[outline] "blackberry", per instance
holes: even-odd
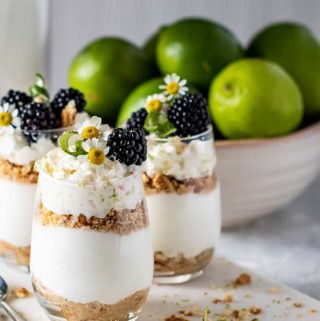
[[[10,105],[14,105],[20,112],[21,107],[22,107],[32,101],[32,98],[25,93],[20,91],[16,91],[11,89],[11,90],[8,91],[6,95],[2,97],[1,101],[1,105],[5,104],[3,103],[9,103]]]
[[[191,93],[177,98],[173,101],[172,106],[168,110],[168,118],[171,123],[175,126],[177,130],[174,134],[183,137],[199,134],[207,130],[207,128],[210,122],[208,111],[207,102],[201,93],[192,94]]]
[[[144,108],[142,108],[137,111],[132,113],[130,118],[127,120],[126,127],[128,129],[142,128],[143,130],[144,126],[145,120],[148,114],[147,110]],[[145,133],[147,133],[146,130]]]
[[[146,160],[147,156],[147,142],[145,136],[144,130],[140,128],[141,129],[129,129],[117,128],[108,136],[107,145],[109,147],[109,151],[107,155],[111,160],[117,160],[122,163],[128,166],[131,165],[140,165]]]
[[[71,88],[67,88],[69,89],[60,89],[54,97],[54,98],[51,103],[51,106],[54,112],[59,116],[61,115],[61,112],[71,100],[74,100],[76,107],[76,108],[78,112],[82,112],[83,111],[86,104],[86,101],[83,94],[79,91],[75,89]]]
[[[30,142],[37,142],[42,134],[38,131],[45,130],[54,129],[60,127],[60,120],[52,110],[51,108],[43,104],[32,101],[32,102],[24,106],[20,111],[21,125],[21,129],[26,137]]]

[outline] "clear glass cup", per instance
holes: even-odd
[[[167,139],[161,139],[150,136],[148,138],[148,158],[145,165],[143,175],[144,186],[150,219],[154,252],[154,283],[182,283],[202,275],[204,267],[208,265],[212,258],[220,235],[221,225],[221,212],[220,189],[216,173],[216,156],[212,129],[211,125],[207,131],[201,134],[185,138],[174,137]]]
[[[92,184],[78,184],[56,179],[43,172],[40,172],[32,234],[31,261],[30,265],[32,280],[37,299],[51,320],[83,321],[90,320],[121,321],[136,320],[146,300],[153,274],[153,255],[151,237],[140,170],[124,178]]]
[[[0,136],[0,193],[1,197],[0,208],[0,259],[6,263],[23,270],[28,271],[30,253],[31,233],[33,211],[38,175],[34,169],[34,164],[37,159],[41,158],[50,150],[56,147],[58,137],[67,129],[62,129],[46,130],[33,133],[33,135],[39,138],[37,143],[28,144],[22,133],[18,131],[2,133]]]

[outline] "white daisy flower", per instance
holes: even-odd
[[[159,88],[163,90],[163,95],[169,100],[173,99],[174,98],[179,95],[185,95],[188,90],[188,87],[186,86],[187,82],[187,80],[183,79],[181,79],[179,75],[178,75],[174,73],[170,75],[167,75],[164,79],[165,84],[159,86]]]
[[[146,102],[146,108],[148,112],[160,110],[163,106],[166,100],[165,96],[162,94],[155,94],[148,96]]]
[[[106,131],[110,129],[109,125],[102,125],[102,119],[96,116],[93,116],[93,117],[87,120],[82,124],[76,124],[75,126],[82,139],[91,139],[96,138],[103,137]]]
[[[108,153],[109,149],[106,145],[106,143],[104,140],[100,140],[96,138],[94,138],[84,141],[86,142],[82,142],[82,148],[88,153],[87,158],[91,164],[96,165],[100,165],[104,163],[105,162],[107,153]]]
[[[5,105],[0,106],[0,131],[3,131],[8,130],[12,132],[15,128],[20,127],[20,119],[18,116],[18,111],[14,106],[7,103],[3,104]]]

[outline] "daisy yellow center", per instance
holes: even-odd
[[[148,102],[147,106],[146,106],[148,111],[151,112],[151,111],[155,111],[159,110],[162,106],[162,105],[161,101],[157,99],[153,99]]]
[[[86,127],[82,132],[82,138],[85,139],[99,138],[100,136],[100,132],[97,128],[93,126],[88,126],[90,127]]]
[[[0,126],[1,126],[5,127],[10,125],[12,122],[13,118],[11,114],[12,113],[6,112],[1,112],[0,115]]]
[[[180,88],[178,83],[176,82],[170,82],[168,85],[167,83],[166,90],[169,94],[173,95],[178,93]]]
[[[95,165],[101,165],[105,160],[105,156],[104,152],[100,149],[96,148],[92,148],[89,152],[88,154],[88,158],[91,163]]]

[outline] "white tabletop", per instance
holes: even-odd
[[[245,270],[222,258],[215,258],[214,262],[210,265],[205,274],[200,278],[184,285],[172,286],[163,286],[153,285],[151,289],[149,297],[140,319],[142,321],[159,321],[183,309],[188,309],[196,307],[202,312],[207,306],[212,312],[210,316],[210,320],[214,321],[221,319],[220,314],[229,311],[247,309],[255,305],[262,309],[261,314],[249,318],[248,320],[252,320],[256,317],[259,321],[282,320],[295,321],[295,320],[320,321],[320,302],[296,291],[267,280],[261,277],[249,272],[252,277],[252,284],[233,288],[228,286]],[[9,301],[16,310],[28,321],[46,321],[48,320],[40,308],[33,296],[30,298],[18,298],[12,293]],[[0,263],[0,273],[7,281],[13,293],[18,288],[24,287],[31,291],[31,285],[29,275],[13,270]],[[212,302],[215,299],[222,299],[229,294],[233,294],[233,302],[216,304]],[[191,320],[201,320],[201,316],[187,317]],[[0,313],[0,320],[8,320],[3,316]],[[296,307],[295,303],[301,304],[301,307]]]

